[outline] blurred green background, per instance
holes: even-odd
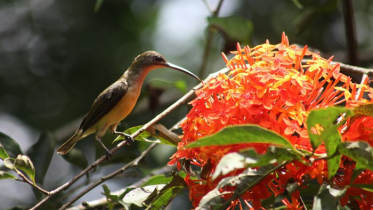
[[[145,0],[141,1],[129,0],[105,0],[95,12],[96,1],[90,0],[73,1],[39,0],[0,0],[0,131],[16,140],[25,154],[30,152],[29,147],[37,142],[40,136],[55,146],[66,140],[76,129],[97,95],[123,73],[137,55],[147,50],[155,50],[163,54],[167,60],[190,70],[198,75],[203,61],[207,62],[207,73],[214,72],[224,67],[224,63],[220,56],[220,51],[233,50],[237,40],[228,39],[227,34],[213,33],[211,37],[211,50],[208,59],[202,59],[205,48],[208,20],[211,15],[203,0],[186,1],[180,0]],[[267,38],[272,43],[280,42],[282,31],[288,35],[290,42],[314,48],[326,57],[335,56],[334,61],[350,62],[341,0],[298,0],[302,7],[290,0],[236,0],[223,2],[219,17],[237,16],[247,22],[252,29],[244,33],[246,28],[242,27],[242,34],[247,35],[247,41],[251,46],[263,43]],[[120,130],[146,123],[197,83],[194,79],[167,68],[150,72],[144,84],[142,94],[133,113],[121,123]],[[369,0],[352,1],[356,26],[358,65],[364,67],[373,67],[373,1]],[[30,187],[24,183],[7,180],[0,180],[0,209],[7,209],[16,206],[26,208],[36,203],[36,199]],[[140,178],[150,170],[165,165],[175,149],[167,146],[158,146],[138,169],[132,169],[123,175],[128,179],[112,180],[107,183],[112,190],[120,189]],[[44,178],[38,182],[47,190],[52,190],[67,181],[82,169],[73,166],[56,154],[53,158]],[[136,143],[130,147],[124,149],[111,163],[101,167],[89,178],[94,181],[137,156],[148,144]],[[89,137],[77,145],[77,149],[83,151],[89,164],[96,158],[94,137]],[[168,116],[160,122],[169,128],[185,116],[189,107],[185,105]],[[186,191],[183,196],[178,197],[171,205],[170,209],[191,209]],[[99,187],[78,201],[96,199],[101,197],[102,188]],[[154,80],[167,81],[167,85],[163,84],[160,90],[151,85]],[[105,139],[107,146],[113,140],[114,136],[107,134]],[[206,1],[211,8],[216,8],[217,0]],[[179,89],[173,86],[174,81],[178,81]],[[55,198],[55,205],[64,201]],[[39,153],[40,161],[45,154]],[[98,151],[97,156],[101,155],[104,151]]]

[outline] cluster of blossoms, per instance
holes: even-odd
[[[243,170],[237,170],[213,180],[211,177],[220,159],[226,154],[239,151],[246,148],[254,148],[258,153],[264,154],[269,145],[256,143],[194,148],[185,148],[187,144],[205,136],[213,134],[229,125],[256,124],[273,131],[285,137],[295,148],[321,154],[326,152],[323,144],[313,151],[308,135],[306,125],[306,119],[311,110],[338,105],[349,107],[356,107],[362,104],[371,103],[373,100],[364,99],[363,94],[373,99],[373,90],[366,84],[370,82],[366,78],[362,84],[353,83],[349,77],[339,72],[339,64],[332,64],[331,59],[324,59],[319,54],[308,51],[306,45],[303,49],[289,43],[288,38],[283,34],[281,43],[273,45],[268,42],[253,48],[247,46],[243,49],[238,45],[233,58],[229,60],[223,55],[229,69],[228,75],[221,74],[211,80],[201,89],[196,92],[196,99],[190,103],[193,107],[181,125],[184,132],[183,138],[169,164],[177,163],[180,169],[180,160],[188,160],[194,165],[202,167],[209,164],[209,171],[200,179],[193,179],[188,175],[185,179],[188,185],[193,206],[197,206],[203,196],[216,187],[222,178],[239,174]],[[273,195],[277,196],[284,192],[286,184],[291,180],[299,183],[302,187],[306,187],[305,180],[316,179],[320,184],[325,183],[342,188],[351,184],[351,176],[355,169],[355,163],[346,157],[342,157],[341,164],[337,174],[330,184],[328,177],[327,162],[323,159],[318,160],[309,165],[294,161],[263,179],[261,182],[241,196],[241,200],[232,201],[231,209],[243,202],[255,209],[261,209],[261,201]],[[343,141],[366,141],[373,147],[373,118],[368,116],[362,116],[354,119],[352,123],[341,126],[340,131]],[[364,209],[373,208],[373,193],[358,188],[350,187],[340,202],[342,206],[352,202]],[[292,209],[302,209],[299,191],[295,191],[289,199],[282,199],[283,204]],[[373,184],[373,171],[365,170],[355,179],[353,183]],[[308,58],[307,63],[301,63],[304,58]]]

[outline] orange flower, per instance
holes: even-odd
[[[280,44],[272,45],[267,42],[250,49],[247,45],[243,49],[237,44],[237,51],[232,52],[235,56],[229,61],[223,53],[223,58],[231,71],[226,75],[221,74],[211,80],[202,88],[196,91],[196,98],[190,103],[193,107],[181,125],[184,132],[182,142],[179,143],[177,152],[172,156],[169,164],[179,163],[179,160],[188,159],[192,164],[203,167],[210,162],[211,168],[206,178],[196,181],[187,176],[186,180],[190,190],[190,197],[196,207],[202,197],[215,187],[222,178],[240,173],[242,171],[235,171],[211,181],[211,177],[219,160],[226,154],[239,151],[249,147],[253,148],[259,153],[265,153],[269,144],[241,144],[221,146],[213,146],[189,149],[184,146],[206,135],[215,133],[228,125],[249,124],[257,124],[278,133],[289,140],[295,148],[312,151],[312,147],[308,137],[306,122],[309,112],[314,109],[333,106],[343,103],[348,107],[354,107],[368,102],[363,96],[364,91],[373,96],[373,90],[367,86],[368,79],[361,86],[351,82],[351,78],[339,72],[339,64],[331,64],[331,59],[325,59],[318,55],[307,50],[307,46],[301,48],[290,44],[284,33]],[[265,178],[255,187],[241,196],[245,203],[250,202],[257,209],[261,208],[261,200],[282,193],[286,185],[290,179],[302,185],[305,178],[316,179],[322,184],[328,177],[326,160],[314,161],[310,166],[297,162],[290,163],[284,168]],[[373,146],[373,117],[361,117],[354,120],[353,124],[347,129],[346,125],[340,128],[348,131],[342,134],[344,141],[366,140]],[[336,185],[347,186],[353,171],[342,166],[340,176],[333,179]],[[297,190],[291,197],[291,201],[284,199],[282,203],[291,209],[304,209],[299,200],[299,194]],[[366,196],[359,201],[359,205],[368,205],[373,203],[373,195],[364,191]],[[368,180],[373,184],[373,174],[367,170],[357,181]],[[355,196],[357,192],[362,193],[362,189],[355,192],[351,186],[346,196]],[[314,153],[326,153],[322,144]],[[302,60],[306,57],[311,58],[306,64],[302,64]],[[241,205],[241,201],[237,200],[230,206]]]

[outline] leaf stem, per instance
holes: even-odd
[[[15,169],[14,172],[15,170],[17,174],[21,177],[23,181],[27,183],[38,190],[42,193],[48,196],[50,195],[50,192],[47,191],[43,189],[37,185],[35,184],[29,179],[21,172],[20,171]]]
[[[207,65],[210,52],[211,48],[212,41],[214,33],[213,29],[209,26],[207,26],[207,32],[206,43],[204,49],[203,57],[201,66],[199,72],[199,76],[200,78],[204,78],[206,73]],[[221,0],[219,1],[216,9],[212,11],[206,0],[204,0],[205,3],[207,7],[212,14],[211,16],[213,17],[217,17],[221,8],[222,4],[224,0]]]

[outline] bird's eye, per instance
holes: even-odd
[[[155,62],[159,63],[163,63],[166,61],[160,56],[154,56],[154,58],[153,58]]]

